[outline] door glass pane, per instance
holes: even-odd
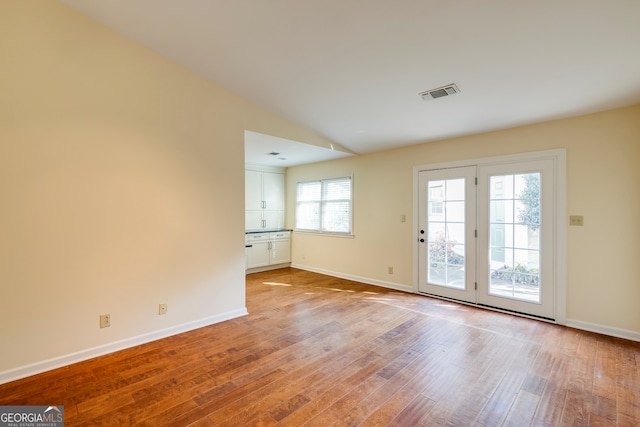
[[[495,176],[490,177],[490,186],[489,217],[490,221],[489,256],[489,293],[496,296],[518,299],[533,302],[540,302],[540,173],[535,173]]]
[[[490,212],[491,214],[490,219],[491,223],[513,223],[513,200],[490,200]]]
[[[464,223],[449,223],[446,225],[447,235],[447,241],[453,242],[457,245],[464,245],[465,241],[465,227]],[[460,249],[464,249],[463,247]]]
[[[464,200],[462,201],[446,201],[445,204],[446,219],[448,223],[459,223],[463,224],[465,219],[464,217],[465,213],[464,204],[465,206]]]
[[[465,289],[465,272],[464,268],[465,254],[465,178],[447,180],[429,181],[427,187],[427,204],[428,212],[427,221],[428,281],[431,284],[460,289]]]
[[[446,228],[444,222],[434,222],[429,223],[428,230],[428,242],[434,242],[438,240],[441,240],[446,233]]]

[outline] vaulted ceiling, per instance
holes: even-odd
[[[218,84],[294,122],[314,130],[356,153],[361,153],[560,118],[640,103],[640,1],[632,0],[212,0],[60,0],[67,5],[200,74]],[[459,85],[460,93],[425,102],[417,93],[452,83]]]

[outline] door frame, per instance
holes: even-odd
[[[566,325],[566,249],[567,231],[566,208],[566,149],[561,149],[548,150],[492,157],[478,158],[458,161],[418,165],[413,167],[413,231],[412,235],[413,241],[413,293],[419,293],[419,222],[419,172],[428,170],[454,168],[459,167],[492,165],[539,160],[553,160],[555,172],[555,179],[554,194],[555,198],[554,227],[554,239],[553,243],[555,257],[553,261],[555,287],[554,292],[554,323]],[[490,308],[497,311],[504,311],[496,308]],[[474,306],[478,304],[464,303]]]

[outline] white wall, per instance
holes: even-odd
[[[289,169],[287,175],[289,228],[294,226],[295,181],[350,174],[354,174],[354,218],[355,238],[351,239],[293,233],[293,264],[305,268],[358,278],[388,286],[407,289],[413,287],[412,238],[413,210],[413,166],[561,148],[567,149],[567,210],[569,215],[584,215],[584,227],[569,227],[567,235],[567,317],[572,325],[640,339],[640,262],[640,192],[637,187],[640,180],[640,105],[601,113],[425,144]],[[387,266],[394,266],[394,275],[387,274]],[[408,215],[405,223],[399,222],[402,214]]]

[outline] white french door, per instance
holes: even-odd
[[[553,159],[543,158],[530,160],[480,164],[476,166],[457,167],[445,169],[423,170],[418,172],[418,292],[550,319],[555,319],[556,209],[555,168]]]
[[[478,235],[478,248],[482,261],[477,264],[478,289],[477,300],[480,304],[547,318],[554,318],[554,216],[555,208],[554,185],[554,164],[550,159],[524,162],[482,166],[478,168],[478,194],[483,194],[478,200],[478,222],[484,226]]]
[[[419,172],[419,242],[419,291],[469,302],[476,302],[475,281],[475,255],[476,193],[475,188],[476,166],[424,171]]]

